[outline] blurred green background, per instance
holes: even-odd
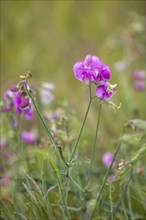
[[[135,59],[134,55],[139,45],[144,48],[140,37],[138,35],[137,44],[131,49],[131,41],[121,40],[122,33],[127,33],[133,19],[132,13],[136,13],[139,16],[145,16],[145,1],[140,0],[114,1],[109,0],[85,1],[24,1],[14,1],[1,1],[1,90],[2,92],[17,83],[19,79],[19,75],[24,75],[28,69],[32,72],[33,77],[31,81],[36,90],[39,88],[41,82],[51,82],[55,84],[55,89],[56,101],[61,103],[66,100],[71,108],[74,108],[80,120],[82,120],[88,101],[88,88],[82,83],[76,80],[73,74],[72,69],[73,64],[79,60],[83,60],[87,54],[94,54],[100,57],[102,61],[110,66],[111,70],[111,83],[118,83],[117,92],[113,100],[118,106],[121,101],[123,107],[115,114],[112,110],[108,110],[104,107],[102,116],[101,129],[101,133],[108,139],[119,135],[126,120],[135,117],[144,118],[144,93],[140,92],[134,91],[131,85],[132,70],[136,69],[144,69],[144,59],[143,52]],[[122,73],[118,73],[114,68],[115,62],[124,58],[127,62],[131,58],[133,52],[132,66],[130,60],[127,68]],[[99,105],[94,101],[89,117],[88,124],[90,128],[94,127],[96,112]]]

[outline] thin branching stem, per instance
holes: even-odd
[[[58,187],[62,201],[64,209],[65,209],[65,213],[66,213],[64,217],[67,217],[68,220],[72,219],[70,217],[69,210],[68,209],[66,200],[63,190],[60,179],[58,175],[57,171],[52,163],[51,164],[51,165],[54,171],[55,175],[57,179],[58,185]]]
[[[45,129],[46,130],[51,142],[55,145],[58,150],[60,154],[61,158],[66,166],[68,167],[69,166],[62,153],[61,147],[60,146],[56,141],[50,131],[44,120],[44,118],[43,118],[39,109],[33,97],[29,91],[27,88],[27,90],[28,94],[31,99],[34,106],[43,125]]]
[[[92,152],[91,160],[90,164],[88,177],[86,185],[87,188],[88,186],[91,174],[91,171],[93,163],[95,151],[97,140],[98,133],[99,127],[100,117],[101,113],[102,103],[100,103],[99,108],[97,119],[97,122],[95,135],[93,147]]]
[[[80,130],[76,143],[71,156],[69,162],[70,164],[71,162],[72,161],[77,149],[81,136],[83,130],[87,117],[91,104],[92,100],[91,93],[91,86],[89,83],[89,102],[85,116]]]

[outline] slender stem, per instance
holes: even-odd
[[[77,139],[76,143],[71,156],[69,162],[70,164],[76,152],[80,138],[85,124],[87,117],[91,104],[92,100],[91,93],[91,86],[89,83],[89,102],[85,116],[80,130],[79,135]]]
[[[96,210],[96,207],[100,199],[100,197],[102,193],[108,177],[114,162],[118,152],[121,146],[122,142],[121,141],[118,145],[114,155],[113,158],[112,162],[108,169],[104,179],[103,183],[96,199],[95,205],[93,210],[91,214],[90,220],[92,220]]]
[[[69,174],[66,176],[67,178],[70,182],[71,183],[75,186],[76,186],[77,189],[78,187],[79,191],[81,191],[83,194],[84,190],[77,184],[78,183],[74,181]]]
[[[70,217],[69,211],[67,207],[67,203],[65,197],[62,185],[61,186],[61,181],[55,168],[53,164],[51,162],[51,165],[53,169],[57,179],[58,183],[58,187],[62,201],[64,209],[65,209],[65,214],[66,212],[65,217],[66,220],[66,216],[68,220],[72,219]]]
[[[100,103],[98,114],[97,121],[96,129],[94,143],[92,151],[91,162],[90,164],[88,177],[86,185],[87,187],[90,179],[91,174],[91,170],[93,163],[93,162],[95,151],[97,140],[98,133],[99,127],[100,117],[101,113],[102,103]]]
[[[43,118],[37,105],[33,97],[29,91],[30,90],[27,90],[28,94],[30,97],[36,110],[41,121],[44,126],[44,127],[46,130],[51,142],[54,143],[58,150],[63,161],[67,167],[69,166],[62,153],[61,147],[60,146],[55,140],[46,124]]]

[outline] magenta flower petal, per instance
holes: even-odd
[[[25,117],[27,120],[31,120],[32,119],[34,115],[34,111],[32,110],[32,106],[31,109],[29,111],[25,111],[24,113]]]
[[[16,114],[21,114],[22,111],[21,111],[20,107],[19,107],[22,101],[22,96],[20,92],[16,93],[18,94],[14,93],[13,98],[14,107],[16,112]]]
[[[92,62],[92,55],[89,54],[88,56],[87,54],[84,60],[84,65],[86,66],[90,66]]]
[[[104,81],[106,81],[110,79],[110,69],[108,65],[106,64],[104,64],[102,68],[102,77]]]
[[[9,89],[13,92],[18,92],[19,90],[17,86],[14,86]]]
[[[21,111],[25,111],[26,112],[30,110],[31,108],[31,107],[30,103],[29,98],[22,98],[22,102],[21,102],[20,106],[19,106]]]
[[[101,68],[102,64],[102,63],[98,57],[94,55],[93,56],[91,55],[87,55],[85,58],[84,63],[85,67],[87,67],[92,70],[94,71],[95,70],[99,70]]]
[[[81,61],[77,62],[76,62],[73,67],[73,71],[75,76],[78,80],[83,81],[83,78],[82,80],[83,76],[83,72],[84,72],[83,66],[83,62]]]
[[[106,84],[99,85],[96,89],[96,96],[100,99],[104,99],[102,100],[106,99],[105,100],[109,99],[113,96],[113,92],[112,91],[108,91],[107,84],[105,83]]]

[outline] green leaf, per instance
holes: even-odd
[[[132,119],[128,121],[125,125],[126,126],[130,125],[132,128],[137,129],[135,128],[139,129],[146,130],[146,121],[142,119]]]

